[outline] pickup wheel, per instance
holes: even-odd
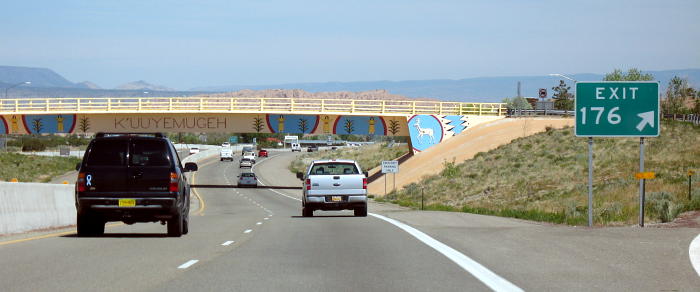
[[[366,217],[367,215],[367,206],[362,206],[364,207],[359,207],[354,209],[354,216],[362,217]]]
[[[313,209],[312,209],[309,207],[303,207],[302,212],[302,216],[305,217],[313,217]]]
[[[179,213],[172,218],[168,220],[167,225],[167,233],[169,237],[180,237],[183,233],[183,219],[182,215]]]

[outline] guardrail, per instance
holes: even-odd
[[[506,114],[506,108],[504,103],[475,103],[453,102],[385,100],[312,99],[268,98],[186,97],[174,97],[170,98],[156,97],[142,97],[140,98],[34,98],[4,99],[0,100],[0,114],[93,113],[130,113],[153,112],[192,112],[213,113],[228,112],[255,113],[299,113],[358,114],[410,115],[419,114],[458,115],[497,115],[501,116]]]
[[[700,114],[663,114],[663,118],[666,119],[672,119],[678,121],[687,122],[691,123],[695,125],[700,125]]]

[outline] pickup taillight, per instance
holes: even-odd
[[[306,179],[305,183],[306,185],[306,190],[310,190],[311,188],[311,183],[310,179]]]
[[[77,188],[78,192],[82,192],[86,191],[86,182],[85,180],[86,174],[82,172],[81,171],[78,175],[77,184],[76,182]]]
[[[367,178],[363,178],[363,189],[365,189],[366,191],[367,187]]]
[[[171,172],[170,174],[169,191],[172,192],[177,192],[179,189],[179,185],[178,174],[174,172]]]

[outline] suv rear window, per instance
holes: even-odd
[[[126,163],[126,156],[128,149],[127,141],[96,140],[92,145],[86,161],[86,165],[97,166],[124,166]]]
[[[353,174],[360,174],[354,163],[321,163],[319,164],[315,164],[312,168],[310,174],[313,175],[332,175]]]
[[[130,165],[141,166],[169,166],[170,164],[167,146],[164,141],[150,140],[136,140],[132,142],[132,153],[130,161]]]

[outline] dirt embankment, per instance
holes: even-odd
[[[478,125],[440,144],[415,155],[400,165],[400,171],[396,176],[396,188],[399,189],[408,184],[419,181],[424,176],[438,174],[443,170],[445,161],[453,161],[457,163],[473,158],[478,152],[485,152],[511,142],[512,140],[544,131],[546,127],[561,128],[574,125],[574,120],[570,118],[520,118],[514,119],[508,118]],[[368,193],[383,196],[384,194],[385,177],[387,179],[387,190],[391,192],[394,182],[392,174],[377,179],[368,186]]]

